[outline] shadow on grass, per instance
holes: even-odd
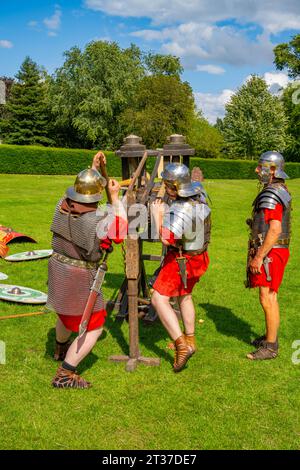
[[[124,355],[129,355],[129,346],[128,341],[125,337],[122,328],[124,321],[115,319],[115,312],[113,312],[113,300],[115,300],[117,296],[123,280],[125,276],[121,274],[109,273],[106,278],[106,287],[110,288],[114,288],[114,292],[107,304],[106,308],[108,313],[105,325],[116,342]],[[144,345],[148,350],[153,352],[156,357],[163,358],[171,363],[173,361],[172,352],[171,354],[164,350],[156,344],[162,339],[167,341],[169,338],[165,330],[158,319],[153,324],[147,325],[141,320],[139,322],[139,338],[140,344]]]
[[[125,274],[117,273],[112,273],[108,272],[105,277],[105,285],[104,283],[105,288],[114,289],[114,293],[110,296],[112,301],[116,297],[123,281],[124,280]]]
[[[166,340],[168,336],[158,319],[152,325],[145,325],[141,319],[139,322],[139,342],[147,348],[147,350],[151,351],[159,358],[163,358],[171,363],[173,359],[172,356],[165,351],[159,346],[157,344],[161,339]],[[126,339],[122,330],[123,321],[116,320],[114,314],[111,313],[112,307],[109,303],[107,307],[108,316],[105,325],[109,331],[113,339],[114,339],[124,355],[129,355],[129,347],[128,340]],[[123,320],[126,322],[128,329],[129,327],[127,321]]]
[[[207,303],[199,304],[205,311],[207,315],[215,324],[217,331],[226,336],[233,337],[237,338],[239,340],[249,344],[253,338],[259,335],[253,331],[251,325],[247,322],[236,316],[232,311],[232,310],[223,306]]]
[[[52,359],[54,363],[55,362],[53,358],[55,346],[55,328],[51,328],[48,332],[47,336],[47,340],[45,348],[45,353],[44,357],[48,359]],[[99,358],[92,352],[78,365],[78,372],[81,373],[89,369],[97,362]],[[104,339],[106,335],[104,331],[98,341],[100,341]],[[71,340],[75,339],[77,335],[72,333]],[[59,365],[62,363],[59,361],[57,361],[57,365]]]

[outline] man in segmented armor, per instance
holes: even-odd
[[[289,258],[291,200],[291,196],[285,184],[285,179],[289,177],[284,171],[284,158],[279,152],[269,151],[262,154],[258,162],[256,172],[263,188],[253,202],[253,209],[252,218],[247,220],[250,230],[250,235],[248,251],[247,274],[246,287],[259,287],[260,302],[265,315],[266,333],[252,342],[257,349],[246,357],[252,360],[274,359],[278,354],[278,332],[280,320],[277,294],[283,278],[285,267]]]
[[[153,285],[152,303],[157,312],[160,319],[174,343],[175,355],[173,369],[175,373],[181,371],[188,360],[196,351],[195,338],[195,310],[192,298],[192,289],[208,268],[209,260],[207,249],[210,238],[210,211],[206,200],[207,196],[201,183],[191,181],[189,170],[185,165],[178,163],[169,163],[162,174],[167,194],[172,201],[171,206],[165,205],[158,199],[153,203],[153,216],[161,241],[168,249],[160,271]],[[183,333],[178,318],[169,301],[172,296],[177,298],[184,327]]]
[[[77,337],[71,345],[69,339],[72,332],[78,332],[81,320],[98,267],[104,251],[110,247],[112,240],[117,243],[122,241],[119,234],[120,226],[127,223],[114,212],[116,216],[108,229],[107,236],[99,240],[97,235],[103,216],[98,215],[97,210],[98,203],[102,197],[102,191],[107,182],[98,171],[101,157],[105,160],[105,155],[100,152],[95,155],[93,162],[93,168],[83,171],[77,176],[74,186],[67,189],[65,197],[60,200],[56,208],[51,228],[53,233],[52,246],[54,252],[49,261],[48,292],[47,308],[58,314],[56,326],[56,345],[54,359],[63,361],[52,381],[52,385],[57,388],[88,388],[92,385],[79,376],[76,372],[77,366],[92,349],[102,332],[106,314],[104,301],[101,292],[98,296],[86,331],[82,338]],[[108,188],[110,193],[113,206],[118,207],[118,197],[120,186],[116,180],[110,180]]]

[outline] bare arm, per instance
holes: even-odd
[[[160,239],[165,246],[169,246],[170,244],[167,240],[163,239],[161,235],[162,230],[163,214],[163,204],[161,200],[160,199],[156,199],[152,204],[152,214],[156,228],[156,230],[159,235]]]

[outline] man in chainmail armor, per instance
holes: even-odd
[[[110,180],[108,187],[116,216],[110,226],[106,235],[101,240],[97,237],[102,221],[106,223],[106,218],[96,212],[106,181],[98,171],[100,164],[100,158],[106,159],[100,151],[93,159],[93,168],[85,170],[78,174],[74,186],[67,189],[65,197],[60,200],[56,208],[51,228],[53,233],[52,246],[54,252],[49,261],[48,292],[47,308],[58,314],[56,326],[56,341],[54,359],[63,361],[52,381],[52,385],[57,388],[89,388],[91,384],[78,375],[76,371],[77,366],[90,352],[96,343],[103,330],[106,314],[104,301],[101,292],[98,296],[86,331],[82,338],[77,337],[71,344],[69,340],[72,332],[78,332],[82,317],[98,267],[104,251],[110,247],[112,240],[118,244],[122,241],[119,234],[121,225],[127,224],[118,214],[119,202],[118,198],[120,186],[116,180]]]

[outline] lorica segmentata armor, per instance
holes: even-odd
[[[282,231],[274,247],[275,248],[285,248],[289,247],[290,237],[291,196],[284,184],[273,183],[265,187],[256,198],[253,203],[253,214],[251,224],[251,239],[255,247],[261,245],[269,229],[269,225],[265,223],[264,214],[263,209],[275,209],[277,203],[282,204],[283,208],[282,227]]]
[[[184,251],[194,251],[207,248],[210,238],[211,225],[210,218],[210,209],[202,195],[201,198],[182,200],[177,200],[172,203],[168,212],[164,215],[163,226],[172,232],[178,240]]]

